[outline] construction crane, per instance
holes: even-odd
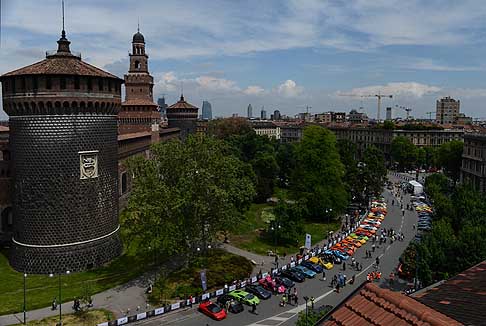
[[[406,120],[409,120],[409,115],[412,110],[412,109],[407,107],[396,105],[395,106],[395,107],[403,110],[406,111]]]
[[[380,121],[381,119],[381,99],[384,98],[393,98],[393,95],[386,95],[379,93],[377,94],[368,94],[364,95],[348,94],[337,94],[340,96],[363,97],[377,97],[377,120]]]

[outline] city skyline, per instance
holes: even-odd
[[[405,4],[395,1],[377,2],[354,1],[344,4],[314,1],[258,2],[237,3],[224,1],[215,1],[203,6],[197,2],[147,2],[139,3],[107,1],[100,3],[92,1],[70,1],[66,3],[66,30],[70,39],[86,61],[122,77],[128,64],[129,41],[140,19],[140,30],[145,34],[150,61],[149,69],[155,80],[154,98],[166,95],[167,103],[172,104],[179,98],[183,82],[185,97],[194,104],[209,98],[215,116],[230,116],[235,113],[245,116],[248,103],[257,109],[264,105],[270,113],[277,109],[287,116],[306,111],[304,106],[312,106],[312,113],[328,111],[348,111],[363,106],[369,117],[376,117],[376,99],[338,96],[342,94],[364,95],[376,93],[393,94],[395,99],[383,101],[382,108],[398,105],[412,107],[411,116],[426,118],[426,112],[435,110],[435,100],[448,95],[461,101],[461,112],[474,117],[486,117],[482,103],[486,94],[485,66],[481,61],[486,51],[486,45],[480,36],[485,30],[486,11],[479,1],[470,0],[457,5],[449,0],[426,4],[416,0]],[[2,1],[1,73],[41,60],[57,38],[61,27],[60,0],[39,4],[34,1]],[[0,109],[0,120],[8,117]]]

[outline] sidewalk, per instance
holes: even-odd
[[[138,305],[143,312],[146,307],[145,291],[148,286],[150,277],[154,273],[147,273],[127,283],[106,291],[94,295],[93,298],[94,309],[98,309],[102,308],[112,311],[116,317],[122,317],[129,307],[131,313],[135,312]],[[47,317],[59,315],[59,310],[53,310],[49,307],[27,312],[27,320],[40,320]],[[20,313],[0,316],[0,326],[18,324],[23,321],[23,312]],[[62,314],[68,314],[73,313],[72,307],[73,301],[62,303]]]
[[[129,308],[131,314],[137,313],[137,307],[140,307],[140,313],[153,308],[147,306],[145,291],[153,277],[153,272],[148,272],[143,275],[127,283],[97,294],[93,295],[93,299],[94,309],[106,309],[113,312],[117,319],[126,315]],[[263,256],[240,249],[229,244],[222,243],[217,245],[231,253],[242,256],[256,263],[253,269],[252,275],[256,275],[260,271],[267,272],[276,267],[274,256]],[[47,317],[59,315],[59,310],[53,310],[49,307],[38,309],[27,312],[27,320],[40,320]],[[23,323],[23,312],[13,314],[0,316],[0,326]],[[292,256],[295,258],[298,253],[284,257],[279,255],[278,264],[281,266],[290,263]],[[73,301],[62,303],[62,308],[63,314],[73,313],[72,307]],[[314,245],[314,247],[321,246],[327,243],[327,238]],[[337,231],[335,235],[340,234]]]

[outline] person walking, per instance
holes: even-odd
[[[346,271],[346,262],[343,261],[342,263],[343,271]]]
[[[375,252],[375,244],[372,244],[372,252]],[[370,256],[370,258],[371,258],[371,257]]]
[[[314,303],[315,299],[312,295],[310,299],[311,303],[311,307],[313,311],[314,309]]]
[[[298,306],[298,297],[296,293],[296,291],[293,297],[294,301],[294,305],[297,306]]]
[[[376,264],[378,268],[379,266],[380,260],[378,256],[376,258]]]
[[[323,268],[322,276],[322,280],[325,281],[326,281],[326,273],[324,269]]]
[[[254,314],[258,314],[256,311],[256,303],[252,303],[252,308],[251,312]]]
[[[55,296],[52,302],[52,306],[51,310],[57,310],[57,299]]]

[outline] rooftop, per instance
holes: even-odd
[[[48,53],[46,59],[24,67],[5,73],[1,77],[6,77],[26,75],[75,75],[101,77],[117,79],[122,80],[116,76],[81,60],[80,56],[74,55],[70,52],[69,45],[70,43],[66,37],[64,29],[61,37],[57,42],[59,46],[57,51],[52,54]]]
[[[387,326],[391,325],[398,326],[404,325],[429,326],[448,326],[461,325],[460,323],[437,311],[403,294],[386,289],[383,289],[372,283],[365,283],[355,294],[349,297],[320,324],[322,326],[359,326],[364,325]]]
[[[484,314],[486,310],[486,260],[476,265],[444,282],[428,288],[423,292],[419,292],[414,295],[415,299],[429,307],[441,312],[457,320],[466,325],[484,325],[485,321]]]
[[[181,95],[180,100],[174,104],[168,107],[167,110],[169,111],[172,109],[194,109],[198,110],[198,107],[195,106],[185,101],[184,97],[185,96]]]

